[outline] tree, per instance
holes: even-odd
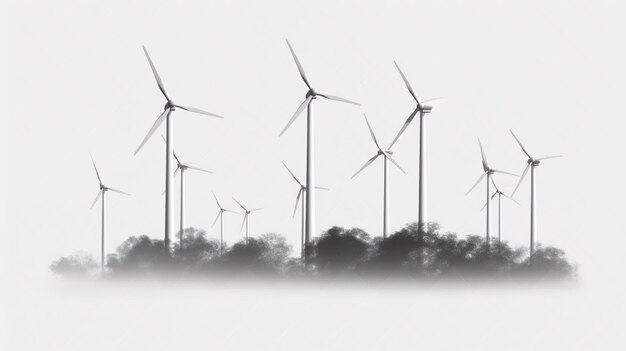
[[[347,230],[340,227],[333,227],[317,238],[314,242],[312,248],[313,255],[312,259],[316,268],[320,273],[325,272],[335,272],[353,269],[359,264],[363,262],[368,252],[369,244],[369,235],[360,229],[353,229]]]
[[[64,277],[84,277],[88,276],[96,271],[98,264],[92,255],[82,252],[76,252],[66,257],[62,257],[53,262],[49,267],[53,273]]]

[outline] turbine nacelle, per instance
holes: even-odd
[[[309,98],[314,99],[316,98],[318,94],[317,93],[312,87],[309,91],[307,91],[305,98]]]
[[[432,106],[428,105],[423,105],[420,103],[418,103],[418,108],[421,112],[425,114],[427,113],[431,113],[432,109]]]

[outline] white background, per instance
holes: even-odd
[[[1,338],[13,349],[80,349],[110,346],[117,348],[201,343],[205,337],[226,348],[265,346],[269,349],[296,348],[302,336],[316,339],[314,325],[336,335],[332,342],[310,345],[312,350],[349,347],[355,338],[365,338],[359,348],[397,349],[402,345],[477,347],[532,348],[618,348],[616,324],[623,319],[623,247],[625,243],[622,221],[624,189],[622,96],[624,91],[623,5],[609,1],[527,1],[520,5],[495,1],[390,1],[374,3],[353,1],[173,2],[6,1],[2,6],[2,125],[0,139],[4,169],[0,172],[3,293]],[[565,158],[547,161],[537,169],[539,242],[563,248],[579,266],[581,287],[543,291],[523,287],[484,294],[482,289],[445,289],[445,295],[414,287],[376,294],[365,288],[327,291],[239,289],[207,287],[184,289],[159,286],[161,296],[132,292],[149,300],[122,300],[116,287],[105,287],[108,295],[68,287],[52,280],[47,267],[53,259],[76,250],[99,253],[99,208],[88,210],[99,188],[88,155],[93,153],[106,184],[133,193],[131,198],[109,193],[109,251],[130,235],[163,236],[164,147],[157,133],[137,156],[132,155],[164,104],[140,46],[146,44],[169,92],[177,101],[227,116],[223,121],[177,110],[175,117],[175,147],[180,157],[215,171],[214,175],[187,173],[187,224],[219,234],[209,226],[218,211],[209,192],[214,189],[232,208],[232,195],[249,206],[267,208],[251,216],[251,235],[277,231],[298,246],[300,218],[290,218],[298,188],[279,163],[284,160],[304,180],[305,118],[301,117],[281,139],[278,134],[307,93],[283,39],[290,39],[315,89],[364,103],[362,108],[329,101],[316,100],[317,183],[333,190],[317,194],[318,231],[337,225],[362,228],[377,236],[381,228],[382,162],[377,162],[352,181],[348,179],[375,151],[361,114],[366,111],[379,139],[388,143],[415,106],[392,62],[397,59],[420,98],[446,97],[427,118],[428,217],[441,223],[442,229],[463,235],[484,233],[484,184],[466,198],[465,192],[482,171],[476,136],[480,136],[492,167],[520,173],[526,161],[507,129],[513,129],[533,155],[565,154]],[[412,125],[393,149],[408,175],[391,168],[391,227],[395,230],[417,219],[417,125]],[[505,203],[505,237],[514,246],[528,245],[528,181],[516,196],[523,206]],[[240,240],[240,218],[226,218],[227,242]],[[252,340],[236,344],[227,332],[233,325]],[[495,179],[510,192],[516,180],[503,176]],[[245,315],[244,325],[225,317],[230,310]],[[187,294],[194,294],[182,309],[170,305]],[[182,332],[176,322],[192,321],[193,329]],[[144,313],[151,305],[172,314]],[[310,312],[308,320],[299,315],[300,308]],[[270,312],[284,308],[285,315]]]

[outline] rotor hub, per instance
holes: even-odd
[[[167,101],[164,107],[164,109],[176,110],[175,109],[176,107],[174,101],[170,99],[170,100]]]
[[[312,97],[310,98],[314,99],[316,98],[317,94],[314,89],[311,88],[308,92],[307,91],[306,98]]]

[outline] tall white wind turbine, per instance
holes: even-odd
[[[394,60],[394,63],[402,78],[409,92],[417,104],[414,110],[407,119],[394,139],[388,148],[390,149],[396,142],[415,117],[419,111],[419,148],[418,181],[419,192],[418,195],[418,226],[419,230],[423,231],[427,220],[426,195],[426,162],[425,139],[426,137],[424,116],[432,111],[432,106],[425,104],[442,98],[433,98],[420,101],[416,95],[408,80],[398,65]]]
[[[343,98],[327,94],[322,94],[317,92],[313,89],[306,76],[302,66],[288,40],[287,43],[296,64],[301,77],[308,88],[305,99],[300,105],[280,134],[281,136],[297,118],[307,107],[307,147],[306,188],[309,189],[315,188],[314,153],[314,138],[313,101],[319,96],[332,100],[338,101],[355,105],[360,106],[360,104]],[[312,236],[315,235],[315,192],[311,192],[306,196],[305,223],[305,245],[310,241]]]
[[[141,143],[135,152],[135,156],[147,141],[164,121],[166,122],[166,165],[165,186],[166,190],[165,197],[165,233],[164,244],[169,255],[172,251],[171,238],[173,231],[174,222],[173,197],[173,176],[174,166],[172,158],[173,152],[173,127],[172,112],[179,108],[188,111],[218,118],[224,117],[197,108],[176,104],[167,93],[163,83],[145,47],[143,49],[159,88],[162,93],[167,100],[162,113],[156,120],[146,136]]]
[[[245,242],[247,246],[249,234],[249,215],[253,212],[258,211],[264,209],[262,208],[254,208],[249,210],[243,206],[240,202],[233,198],[233,199],[244,211],[244,216],[241,227],[240,232],[243,230],[245,224],[246,233],[245,231]]]
[[[351,178],[352,179],[372,163],[380,156],[383,155],[383,239],[387,238],[389,226],[388,207],[388,185],[387,162],[389,160],[405,174],[407,174],[392,157],[392,151],[388,149],[384,151],[380,146],[365,114],[364,117],[372,139],[377,149],[377,153],[364,164]]]
[[[101,213],[101,273],[104,273],[104,269],[106,261],[106,201],[105,203],[106,196],[106,192],[110,190],[111,191],[119,193],[130,196],[130,194],[113,188],[107,187],[102,181],[93,158],[91,160],[99,182],[99,191],[95,199],[90,208],[91,210],[100,198],[102,199],[101,206],[102,206]]]
[[[214,227],[218,219],[220,220],[220,245],[219,252],[220,256],[222,255],[223,245],[223,231],[224,227],[223,220],[223,215],[225,212],[236,213],[234,214],[239,214],[238,212],[223,208],[214,192],[213,191],[213,195],[216,202],[219,208],[219,212],[211,226]]]
[[[505,174],[507,175],[516,176],[515,174],[507,172],[494,169],[489,166],[481,143],[479,137],[478,139],[479,145],[481,153],[482,161],[483,173],[478,179],[474,185],[469,189],[465,195],[467,196],[480,182],[486,175],[486,242],[488,246],[490,243],[490,218],[491,206],[490,202],[491,196],[490,185],[492,181],[492,175],[495,173]]]
[[[501,243],[503,222],[502,209],[502,197],[504,197],[511,201],[512,201],[518,205],[521,205],[510,196],[501,191],[497,186],[493,178],[491,178],[493,186],[494,186],[495,190],[493,194],[490,199],[491,202],[498,195],[498,242]],[[487,206],[487,202],[481,209],[482,212]]]
[[[512,131],[510,131],[524,153],[528,157],[527,164],[518,182],[518,183],[511,196],[513,196],[521,184],[529,169],[531,174],[531,194],[530,217],[530,261],[532,262],[533,255],[535,250],[536,238],[536,197],[535,187],[536,183],[535,172],[535,168],[539,166],[540,162],[549,159],[562,157],[562,155],[549,156],[538,158],[534,158],[529,154],[520,141]]]
[[[301,206],[302,210],[302,214],[301,219],[302,222],[301,227],[301,260],[304,260],[305,254],[304,250],[305,246],[305,207],[306,209],[305,199],[307,192],[306,186],[302,184],[298,178],[294,174],[287,166],[283,161],[284,168],[285,167],[295,181],[299,184],[300,188],[297,195],[296,199],[293,213],[292,217],[296,217],[295,216],[300,200],[302,202]],[[330,189],[323,187],[316,186],[315,189],[324,190],[330,190]]]

